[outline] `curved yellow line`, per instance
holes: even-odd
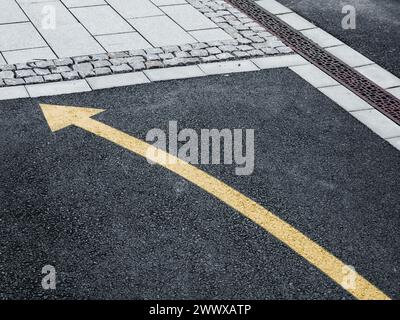
[[[341,286],[344,276],[343,271],[347,266],[340,260],[296,229],[263,207],[231,187],[201,170],[143,141],[90,118],[83,118],[75,120],[74,125],[110,141],[126,149],[150,160],[164,167],[191,182],[222,201],[264,229],[289,247]],[[359,299],[372,300],[390,300],[390,298],[359,274],[355,272],[355,285],[345,289],[355,297]]]

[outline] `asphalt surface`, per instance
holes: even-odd
[[[0,298],[69,299],[75,298],[122,299],[352,299],[346,291],[262,229],[206,193],[165,169],[158,167],[110,142],[75,127],[68,127],[54,134],[49,129],[39,108],[39,103],[94,107],[108,109],[94,118],[142,139],[152,127],[166,130],[169,120],[177,120],[180,128],[255,128],[255,170],[251,176],[235,176],[234,165],[203,165],[199,166],[264,206],[320,244],[393,298],[400,298],[400,225],[399,221],[400,153],[288,69],[276,69],[251,73],[164,82],[69,95],[0,102],[0,182]],[[46,291],[41,288],[42,266],[52,264],[57,270],[57,290]]]
[[[400,78],[400,1],[396,0],[323,0],[318,1],[312,0],[278,0],[278,1],[333,35],[378,64]],[[344,16],[341,9],[346,5],[352,5],[356,10],[356,29],[352,30],[343,30],[341,22]]]

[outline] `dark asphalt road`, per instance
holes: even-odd
[[[400,1],[396,0],[321,0],[317,1],[313,0],[277,0],[279,2],[295,11],[315,24],[333,35],[386,69],[391,72],[400,77]],[[346,15],[342,13],[342,7],[346,5],[351,5],[355,7],[356,11],[356,30],[343,30],[341,24],[342,18]]]
[[[0,147],[2,151],[0,165],[0,298],[71,298],[172,299],[176,298],[279,299],[351,299],[347,292],[274,238],[239,214],[181,178],[111,143],[75,127],[69,127],[52,135],[37,104],[44,103],[103,108],[108,110],[94,118],[142,139],[150,128],[166,129],[169,120],[177,120],[181,128],[255,128],[256,161],[253,176],[234,176],[234,166],[200,166],[205,170],[229,184],[269,209],[349,264],[392,298],[399,298],[400,268],[400,203],[398,195],[400,188],[400,153],[365,127],[288,69],[266,71],[151,84],[61,96],[0,102]],[[57,290],[45,292],[41,287],[41,268],[47,263],[56,267],[58,278]]]

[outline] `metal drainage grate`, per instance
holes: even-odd
[[[230,3],[254,19],[269,31],[278,37],[287,45],[299,54],[343,85],[370,104],[372,106],[400,125],[400,100],[353,69],[311,41],[279,19],[267,12],[251,0],[226,0]]]

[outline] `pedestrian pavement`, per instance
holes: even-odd
[[[0,6],[0,61],[11,64],[25,62],[38,59],[48,59],[88,55],[103,53],[167,46],[181,45],[189,43],[223,40],[232,40],[234,35],[237,31],[222,18],[230,13],[216,1],[210,2],[217,11],[207,10],[200,1],[172,0],[57,0],[2,0]],[[189,3],[198,4],[198,9]],[[246,19],[245,24],[253,21]],[[236,25],[243,26],[239,21]]]
[[[5,64],[0,65],[0,87],[7,87],[76,80],[107,75],[134,72],[151,69],[180,66],[264,56],[289,54],[293,51],[258,23],[225,1],[215,0],[162,1],[150,0],[130,2],[111,0],[107,2],[76,2],[17,0],[20,6],[9,5],[6,9],[10,11],[22,10],[29,21],[11,22],[0,25],[5,30],[0,35],[0,48]],[[3,90],[3,99],[14,95],[15,89]],[[51,51],[51,55],[43,56],[42,53]]]

